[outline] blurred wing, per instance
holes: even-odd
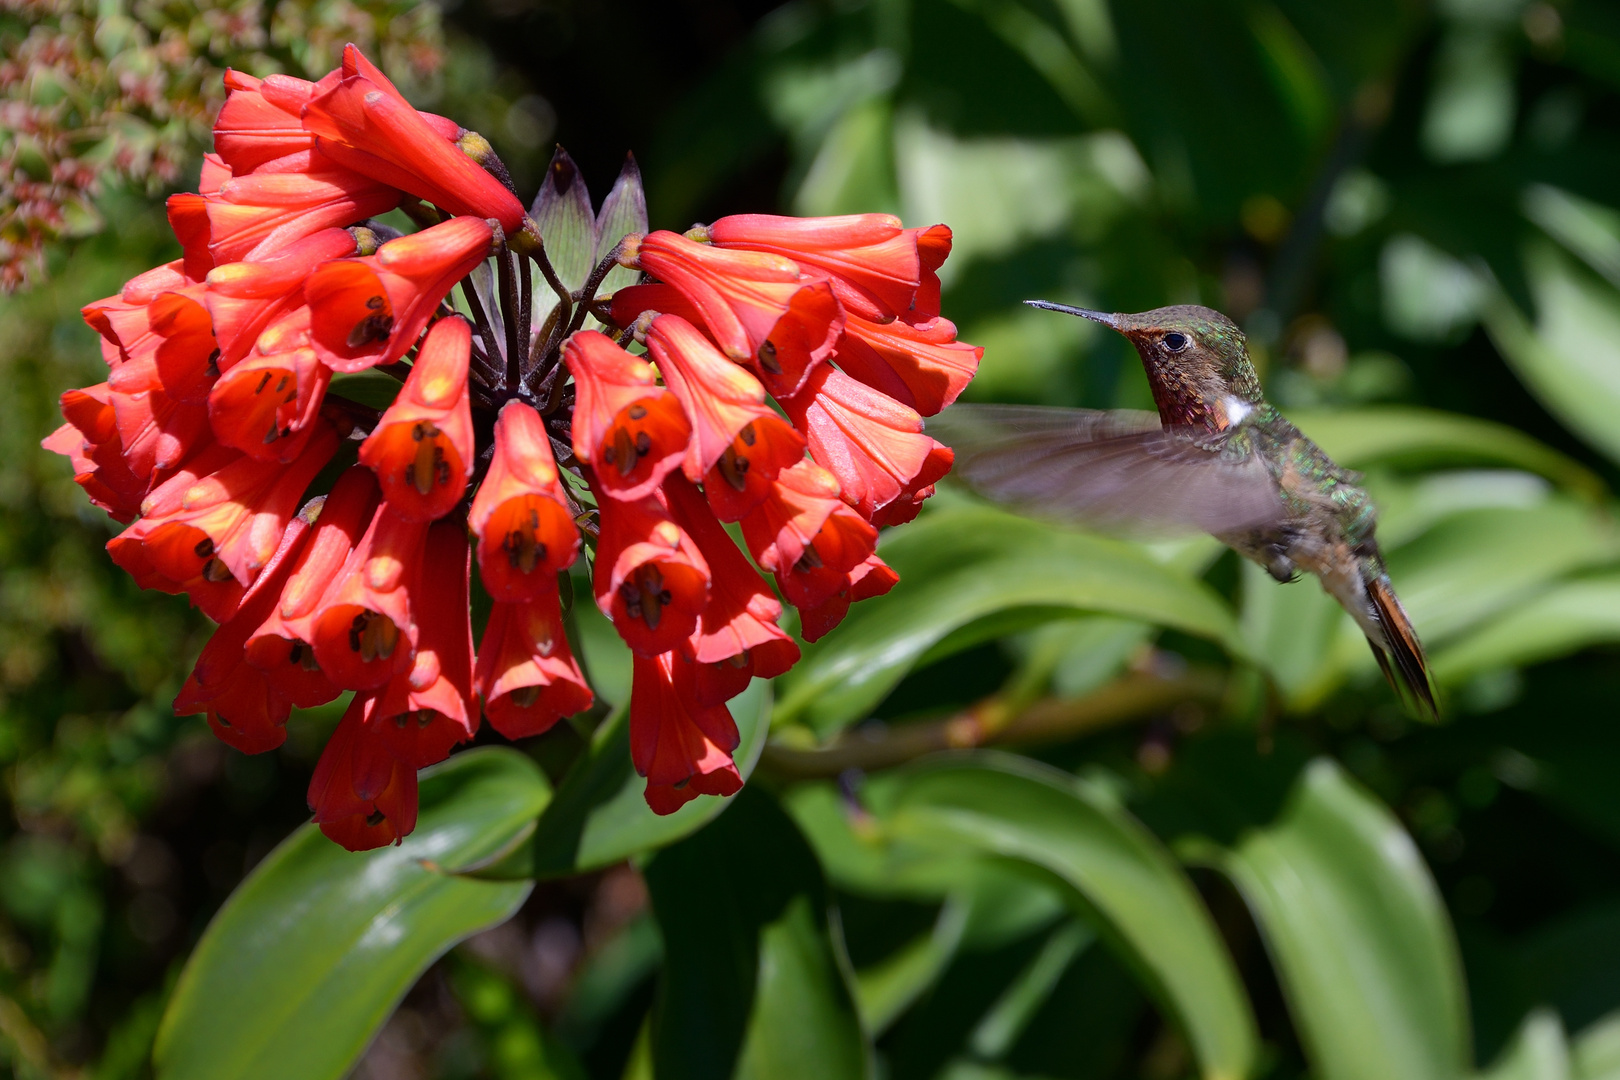
[[[1024,406],[956,405],[926,422],[929,433],[955,450],[954,476],[981,495],[1027,515],[1103,527],[1146,527],[1157,530],[1193,529],[1219,534],[1281,521],[1287,514],[1265,463],[1243,442],[1199,428],[1163,428],[1155,414],[1141,412],[1078,410]]]

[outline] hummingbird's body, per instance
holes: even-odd
[[[1357,475],[1340,467],[1265,400],[1241,331],[1221,313],[1195,305],[1165,308],[1133,315],[1112,315],[1032,301],[1032,305],[1070,313],[1109,325],[1131,340],[1143,360],[1159,415],[995,406],[957,406],[943,415],[940,427],[957,452],[956,473],[988,497],[1049,515],[1193,525],[1209,532],[1282,582],[1294,581],[1301,571],[1314,575],[1358,623],[1391,683],[1405,687],[1429,713],[1436,708],[1421,645],[1390,584],[1375,538],[1376,512]]]

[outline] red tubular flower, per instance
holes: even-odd
[[[914,504],[916,493],[929,488],[948,471],[953,457],[950,451],[922,432],[922,418],[912,409],[855,380],[828,364],[813,372],[802,393],[781,403],[798,428],[806,433],[813,458],[837,478],[842,498],[869,520],[898,500]]]
[[[765,253],[719,249],[666,231],[625,238],[620,264],[647,271],[682,296],[726,356],[751,366],[773,396],[787,396],[797,391],[810,369],[830,355],[842,328],[842,312],[828,282],[805,277],[793,261]],[[646,291],[647,286],[633,286],[614,293],[613,319],[628,327],[643,310],[666,311],[686,316],[688,312],[670,306],[658,307],[659,293]]]
[[[220,352],[218,368],[225,372],[247,355],[266,328],[304,303],[303,286],[310,274],[324,262],[352,255],[356,249],[355,239],[346,229],[331,228],[309,235],[262,261],[230,263],[208,272],[204,297]]]
[[[177,402],[192,404],[203,402],[217,373],[218,352],[200,284],[190,284],[159,292],[143,304],[92,305],[86,309],[87,321],[118,348],[119,362],[114,365],[108,379],[111,391],[128,394],[160,389]]]
[[[470,555],[465,529],[460,522],[438,521],[428,529],[423,566],[431,568],[419,585],[417,601],[420,640],[411,669],[394,677],[385,687],[368,719],[394,758],[416,769],[445,760],[453,746],[474,736],[480,718],[473,697],[473,644],[468,616]]]
[[[632,501],[607,498],[598,499],[601,517],[593,584],[597,604],[632,650],[651,656],[678,647],[692,635],[707,599],[710,569],[689,536],[671,518],[657,494]]]
[[[288,467],[257,461],[219,446],[208,449],[153,492],[142,505],[143,517],[106,545],[114,561],[131,573],[142,587],[173,593],[184,591],[203,612],[221,623],[233,613],[242,594],[272,557],[310,481],[334,454],[339,439],[328,425],[322,425],[301,456]]]
[[[246,656],[296,707],[309,708],[331,701],[342,692],[322,671],[306,636],[309,618],[363,536],[376,510],[379,492],[371,470],[359,465],[350,467],[339,478],[321,508],[312,537],[301,552],[275,605],[246,641]]]
[[[646,344],[668,386],[690,421],[692,433],[682,465],[686,478],[694,482],[702,481],[724,460],[724,468],[713,477],[739,491],[751,464],[747,454],[738,456],[732,448],[745,428],[756,425],[755,432],[782,421],[765,403],[765,389],[750,373],[727,360],[692,323],[676,315],[660,315],[653,319],[646,333]],[[791,432],[776,437],[798,442],[799,449],[793,460],[803,456],[803,440]]]
[[[286,627],[297,639],[310,642],[320,668],[335,685],[347,689],[366,690],[385,685],[395,675],[411,670],[419,633],[411,594],[418,586],[428,523],[406,520],[385,501],[380,504],[367,530],[308,617],[284,620]]]
[[[709,597],[700,617],[698,628],[683,650],[695,662],[694,699],[700,705],[718,705],[744,691],[752,677],[771,678],[787,672],[800,657],[798,646],[776,624],[782,607],[758,573],[752,569],[691,483],[673,477],[665,489],[670,511],[701,552],[711,571]]]
[[[758,565],[774,573],[786,599],[797,607],[815,607],[847,585],[849,573],[864,562],[875,550],[877,531],[839,499],[838,480],[815,463],[806,460],[781,473],[764,502],[740,521],[745,539]]]
[[[899,218],[885,214],[850,215],[837,217],[802,218],[749,214],[724,217],[697,232],[718,247],[744,249],[778,254],[826,273],[835,295],[848,313],[883,323],[911,310],[921,281],[922,268],[916,234],[903,229]]]
[[[318,163],[306,171],[265,173],[233,177],[206,199],[211,241],[208,249],[216,266],[240,261],[262,259],[324,229],[346,226],[396,208],[400,199],[399,191],[345,170]]]
[[[214,266],[214,259],[209,247],[211,238],[208,214],[208,201],[204,193],[188,193],[172,194],[166,201],[167,216],[170,226],[181,246],[183,254],[182,262],[186,276],[193,280],[202,280]]]
[[[940,315],[941,285],[936,272],[950,254],[953,238],[952,230],[942,223],[914,231],[921,265],[921,282],[911,311],[901,314],[905,321],[923,326]]]
[[[650,808],[660,815],[671,813],[700,794],[729,796],[740,790],[743,782],[731,756],[741,740],[735,723],[724,705],[703,706],[696,702],[693,665],[673,652],[650,657],[634,656],[630,719],[631,758],[638,774],[647,779],[645,798]]]
[[[375,695],[357,694],[325,747],[313,773],[307,801],[323,834],[350,851],[367,850],[398,842],[415,828],[418,808],[418,792],[416,770],[394,758],[366,721],[377,703]]]
[[[516,399],[503,406],[494,427],[494,451],[490,466],[470,507],[469,526],[478,537],[478,554],[482,584],[493,599],[506,602],[534,599],[557,590],[555,575],[574,563],[581,542],[558,472],[542,417],[530,406]]]
[[[460,217],[386,243],[372,256],[328,261],[309,276],[303,292],[311,310],[312,342],[322,361],[338,372],[353,372],[397,360],[409,350],[451,287],[488,256],[493,236],[489,224],[480,218]]]
[[[886,594],[899,580],[898,575],[874,553],[848,574],[848,583],[819,604],[800,608],[800,634],[806,642],[815,642],[832,630],[842,621],[852,603]]]
[[[930,417],[955,401],[977,370],[984,348],[957,341],[955,325],[941,317],[915,326],[902,321],[881,325],[850,317],[833,359],[845,373]]]
[[[651,365],[627,353],[606,336],[592,330],[575,333],[564,346],[563,357],[575,380],[576,398],[572,424],[572,441],[577,460],[594,467],[598,489],[611,498],[626,500],[640,499],[652,492],[680,464],[693,431],[675,396],[658,384]]]
[[[564,631],[555,578],[551,589],[524,601],[495,602],[478,651],[475,681],[491,725],[508,738],[514,739],[543,733],[561,719],[589,708],[593,695],[572,655]]]
[[[360,448],[359,460],[376,472],[386,500],[400,516],[419,521],[438,519],[454,507],[463,494],[474,463],[474,440],[467,378],[472,327],[458,315],[438,321],[425,337],[406,382]]]
[[[43,448],[70,458],[75,472],[75,481],[94,503],[125,524],[134,519],[148,488],[146,480],[135,476],[124,456],[108,385],[103,383],[95,386],[65,391],[60,398],[60,407],[66,422],[41,443]]]
[[[407,104],[395,87],[351,45],[345,48],[341,80],[311,100],[303,109],[304,128],[315,135],[318,151],[348,168],[423,198],[453,214],[496,219],[509,236],[517,232],[524,219],[524,205],[495,178]]]
[[[278,160],[301,154],[307,155],[314,147],[314,137],[302,127],[301,111],[316,91],[316,83],[280,74],[273,74],[263,79],[228,69],[223,80],[229,92],[213,127],[214,146],[222,161],[237,175],[245,175],[267,166],[269,171],[277,171]]]
[[[261,460],[289,461],[299,456],[315,428],[315,420],[333,373],[318,361],[312,348],[304,347],[268,354],[257,349],[219,378],[209,395],[210,424],[220,442]]]
[[[207,442],[211,434],[206,406],[180,404],[160,390],[126,394],[114,391],[109,387],[109,393],[125,461],[134,476],[155,486],[162,474],[176,467]]]
[[[208,723],[221,740],[246,753],[260,753],[277,747],[285,740],[285,725],[292,703],[263,673],[248,663],[244,651],[248,637],[269,616],[307,540],[313,523],[321,508],[321,499],[310,501],[290,523],[274,556],[244,597],[236,612],[215,631],[174,703],[175,715],[205,712]]]

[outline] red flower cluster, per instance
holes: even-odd
[[[922,420],[959,394],[980,358],[939,315],[936,270],[950,248],[948,229],[907,230],[882,214],[817,220],[732,216],[683,236],[662,232],[626,236],[540,334],[530,324],[531,256],[554,283],[538,234],[485,141],[444,118],[417,112],[351,45],[341,68],[318,82],[232,74],[198,193],[173,196],[169,215],[184,254],[83,311],[101,337],[108,381],[63,395],[64,424],[44,444],[69,457],[88,496],[127,526],[108,550],[145,587],[180,593],[220,624],[175,703],[178,712],[203,712],[219,738],[251,754],[279,746],[290,711],[355,693],[315,772],[309,797],[322,831],[351,849],[397,841],[415,825],[417,772],[475,734],[482,717],[511,739],[536,734],[591,705],[592,694],[570,652],[557,583],[581,549],[581,522],[595,535],[594,599],[636,655],[630,719],[633,755],[653,809],[666,814],[697,795],[737,791],[737,729],[724,705],[754,678],[781,675],[799,658],[776,594],[720,524],[736,521],[749,553],[799,613],[806,641],[828,632],[856,600],[886,592],[897,578],[875,554],[878,526],[908,521],[950,465],[951,452],[922,433]],[[402,381],[383,412],[328,392],[335,376],[371,368]],[[469,611],[472,555],[493,607],[475,654]],[[598,302],[593,292],[615,260],[652,278]],[[468,278],[493,255],[501,284],[498,306]],[[425,228],[404,236],[370,219],[399,206]],[[459,281],[471,320],[456,313],[449,295]],[[588,313],[621,337],[582,328]]]

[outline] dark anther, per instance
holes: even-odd
[[[760,346],[757,354],[760,365],[765,372],[774,375],[781,374],[783,369],[777,359],[777,349],[773,342],[767,340]]]
[[[350,332],[346,340],[347,348],[356,349],[374,341],[387,341],[392,330],[394,320],[391,314],[379,312],[361,319]]]
[[[647,414],[647,408],[639,403],[631,405],[627,412],[628,416],[631,420],[642,420]]]
[[[210,538],[206,537],[194,546],[194,553],[199,558],[205,559],[209,558],[214,554],[215,548],[214,541]]]
[[[380,810],[375,810],[367,816],[365,820],[367,825],[373,827],[381,824],[386,819],[386,815]]]

